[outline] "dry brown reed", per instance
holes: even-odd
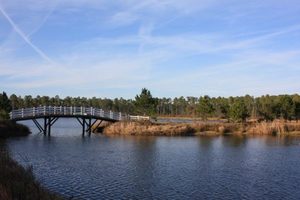
[[[300,134],[300,123],[296,122],[272,121],[274,122],[236,123],[210,123],[200,122],[188,124],[178,124],[174,123],[162,124],[157,124],[149,122],[118,122],[105,127],[103,133],[107,135],[147,135],[180,136],[203,135],[238,135],[242,134],[261,135],[279,135],[296,134]]]
[[[103,133],[107,135],[147,135],[174,136],[192,135],[196,132],[195,131],[190,125],[186,124],[155,124],[148,122],[120,122],[112,124],[105,128]]]

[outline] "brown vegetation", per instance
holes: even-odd
[[[278,121],[274,121],[272,122],[264,122],[256,123],[249,127],[248,132],[252,134],[259,135],[289,135],[294,134],[292,135],[299,134],[300,134],[300,123],[296,122],[288,121],[290,122]]]
[[[13,136],[26,136],[30,134],[30,131],[28,127],[21,124],[18,124],[14,122],[7,120],[1,120],[0,123],[0,138],[5,138]],[[1,187],[0,189],[1,191]]]
[[[118,122],[105,127],[103,133],[107,135],[153,135],[151,136],[158,135],[162,136],[166,135],[173,136],[190,135],[193,135],[194,131],[189,124],[156,124],[149,122],[143,121],[145,122],[135,122],[131,121],[133,122]]]
[[[210,123],[202,122],[186,124],[175,124],[177,123],[160,124],[149,122],[118,122],[104,127],[103,133],[106,135],[129,135],[170,136],[180,136],[203,135],[242,135],[240,134],[249,135],[281,135],[300,134],[300,123],[296,122],[272,121],[274,122],[240,123]]]
[[[21,166],[16,162],[12,160],[6,150],[2,147],[0,150],[0,197],[1,200],[12,200],[16,199],[33,200],[40,200],[38,199],[50,200],[63,199],[56,195],[51,193],[42,187],[35,179],[32,172],[32,166],[26,169]]]

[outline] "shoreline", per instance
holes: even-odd
[[[32,166],[24,167],[21,165],[11,157],[6,145],[6,139],[10,137],[22,137],[27,136],[31,133],[27,126],[8,121],[0,121],[0,178],[0,199],[6,200],[23,199],[28,199],[37,200],[41,199],[50,200],[60,200],[65,199],[59,195],[50,191],[42,186],[40,182],[35,179]]]
[[[249,135],[253,136],[256,135],[291,136],[300,136],[300,122],[292,122],[290,121],[286,122],[282,121],[264,122],[231,123],[227,122],[218,122],[214,123],[208,122],[179,123],[158,123],[147,121],[129,121],[125,122],[118,122],[101,127],[97,133],[96,129],[96,134],[101,132],[105,135],[122,135],[145,136],[232,136]]]
[[[27,126],[13,122],[9,120],[0,120],[0,138],[4,138],[3,139],[10,137],[29,136],[27,135],[31,134],[30,130]]]

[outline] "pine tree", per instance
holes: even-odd
[[[152,96],[150,91],[148,89],[144,88],[143,88],[140,95],[137,95],[135,98],[135,102],[136,110],[137,114],[146,115],[153,115],[155,112],[155,108],[156,108],[155,104],[155,100]]]

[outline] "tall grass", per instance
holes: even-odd
[[[261,135],[271,135],[286,134],[288,130],[287,129],[285,124],[284,123],[276,122],[263,122],[255,124],[248,129],[248,132],[252,134]]]
[[[196,132],[195,131],[190,125],[186,124],[155,124],[148,122],[120,122],[109,125],[108,127],[104,128],[104,134],[109,135],[155,135],[166,136],[168,135],[173,136],[192,135]]]
[[[0,156],[0,199],[3,200],[58,200],[63,198],[51,193],[42,187],[35,179],[32,172],[32,167],[24,168],[16,162],[10,158],[9,153],[3,148],[3,144],[0,144]]]
[[[109,125],[105,127],[103,133],[107,135],[155,135],[174,136],[207,135],[236,135],[240,134],[263,135],[280,135],[295,134],[300,134],[300,123],[296,122],[292,122],[274,121],[275,122],[239,123],[208,123],[202,122],[186,124],[178,124],[174,123],[164,124],[157,124],[149,122],[119,122]]]

